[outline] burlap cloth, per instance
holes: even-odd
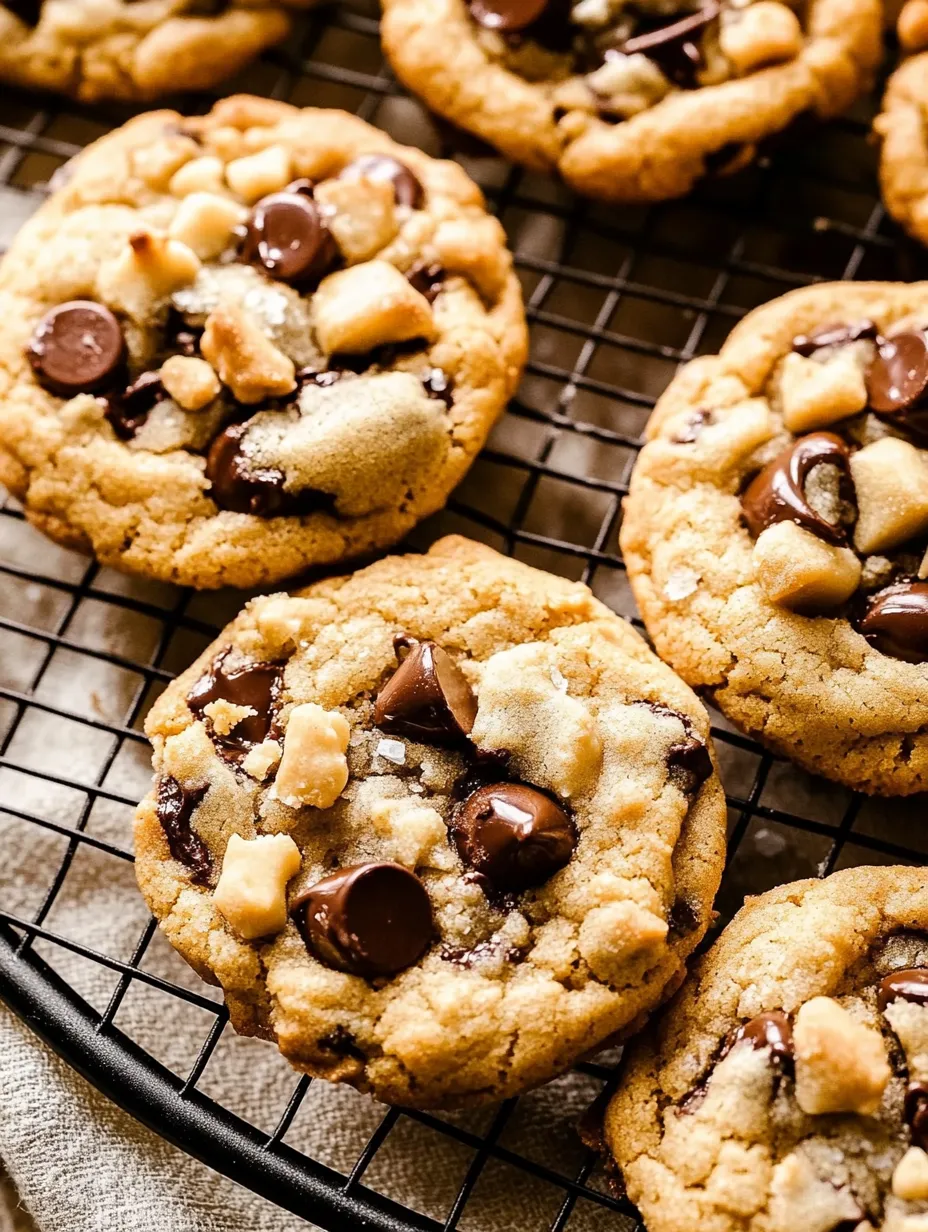
[[[40,1232],[294,1232],[306,1223],[248,1192],[151,1134],[77,1076],[0,1004],[0,1156]],[[72,649],[55,648],[45,668],[46,644],[6,631],[0,637],[0,672],[4,681],[60,708],[118,724],[132,721],[135,702],[143,712],[150,700],[140,675]],[[148,745],[125,739],[107,769],[116,739],[108,733],[30,708],[16,724],[6,755],[12,761],[136,800],[147,789],[150,773]],[[81,844],[46,922],[48,928],[127,961],[148,919],[129,863]],[[403,1116],[386,1139],[365,1175],[365,1184],[443,1222],[473,1158],[473,1150]],[[198,1088],[264,1130],[272,1130],[298,1078],[269,1044],[238,1038],[227,1028]],[[595,1079],[575,1073],[520,1101],[499,1141],[571,1177],[584,1158],[573,1124],[599,1088]],[[348,1173],[386,1110],[354,1090],[314,1082],[285,1141],[344,1173]],[[180,1076],[188,1072],[212,1022],[211,1013],[133,980],[114,1023]],[[550,1226],[565,1192],[491,1157],[467,1205],[460,1227],[491,1232],[530,1232]],[[30,917],[37,910],[67,847],[67,838],[0,811],[0,893],[5,910]],[[84,598],[64,627],[67,638],[83,647],[106,648],[134,662],[151,662],[163,632],[161,622],[100,599]],[[86,793],[7,768],[0,770],[0,809],[5,805],[73,827],[80,817]],[[22,523],[0,517],[0,555],[47,577],[78,581],[88,562],[51,545]],[[0,591],[0,613],[40,629],[59,629],[71,600],[67,592],[7,577]],[[107,1007],[119,974],[41,940],[35,947],[98,1011]],[[87,832],[124,848],[131,847],[131,805],[99,797],[86,823]],[[214,998],[158,934],[143,959],[145,969]],[[102,571],[93,580],[94,589],[170,608],[177,593]],[[241,595],[193,597],[191,613],[220,625],[240,606]],[[570,1232],[624,1225],[613,1213],[581,1199],[569,1222]],[[179,632],[167,644],[161,663],[172,670],[185,666],[206,641],[198,635]],[[475,1132],[490,1125],[494,1108],[452,1118]],[[15,722],[15,708],[0,700],[0,732]]]

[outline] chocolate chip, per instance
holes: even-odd
[[[457,808],[452,827],[454,840],[464,864],[488,878],[494,888],[501,891],[519,891],[541,884],[569,862],[576,844],[576,833],[571,819],[561,806],[540,790],[524,784],[501,783],[478,788]]]
[[[421,209],[425,196],[422,184],[410,169],[400,161],[388,155],[372,153],[359,156],[343,168],[338,179],[353,180],[365,179],[378,182],[388,182],[392,184],[397,204],[414,209]]]
[[[516,963],[522,956],[522,951],[514,946],[501,944],[498,938],[494,937],[468,948],[443,948],[440,955],[443,960],[468,969],[473,969],[488,961],[495,962],[499,960],[510,963]]]
[[[434,367],[429,370],[427,375],[423,380],[423,384],[429,396],[443,401],[448,408],[452,407],[454,381],[440,368]]]
[[[868,371],[866,380],[870,407],[879,416],[905,429],[921,435],[928,434],[928,331],[914,331],[901,334],[880,343],[877,355]]]
[[[178,353],[186,357],[193,357],[198,355],[200,350],[200,341],[204,331],[202,327],[195,327],[188,325],[181,313],[172,306],[169,309],[164,331],[164,349],[167,354]]]
[[[732,1046],[745,1040],[756,1051],[767,1049],[770,1051],[772,1059],[784,1066],[792,1063],[793,1053],[793,1040],[791,1016],[780,1010],[760,1014],[741,1026],[735,1033],[732,1040]]]
[[[205,473],[211,484],[210,496],[220,509],[263,517],[286,516],[302,516],[321,511],[333,511],[334,496],[308,487],[292,493],[285,488],[286,475],[280,469],[253,463],[241,447],[249,425],[246,421],[228,426],[212,442],[207,457]]]
[[[40,17],[43,0],[3,0],[3,6],[9,10],[25,24],[34,28],[38,23]]]
[[[874,322],[867,318],[850,325],[839,324],[826,326],[808,335],[798,335],[793,339],[792,350],[804,357],[809,357],[819,349],[844,346],[864,339],[876,341],[880,333]]]
[[[283,675],[282,664],[248,660],[236,666],[228,666],[231,650],[226,650],[214,659],[207,671],[192,687],[187,697],[187,703],[193,713],[208,723],[211,739],[230,760],[239,760],[248,750],[266,739],[279,709]],[[219,735],[204,715],[204,709],[209,703],[220,700],[239,706],[251,707],[255,713],[244,718],[225,735]]]
[[[673,443],[684,444],[694,443],[698,439],[705,427],[710,425],[714,420],[713,413],[706,409],[701,408],[694,411],[687,419],[681,428],[672,439]]]
[[[431,303],[435,301],[442,288],[446,275],[444,268],[439,263],[428,263],[424,261],[418,261],[411,267],[406,276],[408,282]]]
[[[475,21],[484,28],[504,32],[523,31],[541,17],[545,9],[547,0],[470,0],[470,12]]]
[[[418,642],[400,637],[397,641],[398,652],[407,645],[409,652],[377,695],[373,714],[374,724],[384,730],[426,742],[455,744],[464,741],[471,731],[477,710],[476,699],[464,675],[447,653],[433,641]]]
[[[742,497],[742,510],[750,532],[756,538],[765,528],[782,521],[793,521],[831,545],[842,546],[847,542],[845,527],[827,521],[816,513],[807,501],[804,490],[806,480],[814,466],[825,464],[836,467],[840,475],[840,496],[845,501],[852,504],[854,496],[847,445],[834,434],[821,432],[802,437],[786,448],[753,479]]]
[[[673,83],[690,89],[697,84],[696,75],[703,63],[703,54],[698,40],[706,27],[719,15],[721,8],[720,0],[707,0],[698,12],[666,20],[642,23],[645,29],[626,40],[620,50],[626,55],[643,54],[653,61]]]
[[[904,1118],[910,1129],[913,1144],[924,1149],[928,1149],[928,1083],[913,1081],[907,1086],[904,1102]]]
[[[699,924],[701,918],[699,905],[693,903],[684,897],[678,897],[672,905],[668,918],[669,929],[679,935],[685,935],[694,931]]]
[[[118,380],[125,361],[126,349],[121,327],[112,312],[102,304],[87,300],[78,300],[65,303],[50,310],[39,323],[27,348],[27,355],[40,383],[51,392],[63,397],[71,397],[79,393],[97,393]]]
[[[877,996],[879,1010],[883,1012],[891,1002],[900,999],[920,1005],[928,1005],[928,968],[910,968],[896,971],[885,977],[879,984]]]
[[[270,277],[285,282],[302,284],[318,281],[334,264],[337,257],[337,247],[317,203],[303,191],[284,191],[267,195],[258,201],[246,226],[240,249],[241,259],[262,268]]]
[[[713,765],[708,747],[701,739],[688,735],[685,739],[673,745],[668,752],[667,762],[670,769],[679,771],[686,775],[689,782],[689,790],[694,790],[709,778],[713,772]]]
[[[172,857],[191,869],[195,884],[207,884],[212,871],[212,861],[210,853],[204,842],[191,828],[192,814],[207,792],[208,786],[192,790],[186,789],[173,777],[164,777],[159,782],[157,800],[157,816],[166,836]]]
[[[381,862],[364,864],[340,870],[303,891],[292,904],[292,912],[310,949],[324,965],[370,977],[392,975],[415,963],[431,942],[433,931],[431,905],[425,886],[414,873],[396,863]]]
[[[864,613],[857,626],[871,645],[887,656],[915,663],[928,661],[928,582],[900,582],[878,592],[869,599]]]
[[[151,371],[142,374],[130,385],[120,393],[110,393],[105,400],[105,416],[112,426],[117,436],[124,440],[132,439],[144,424],[154,406],[166,396],[159,372]]]

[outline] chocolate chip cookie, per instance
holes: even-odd
[[[0,271],[0,477],[24,503],[28,518],[52,537],[122,569],[199,587],[271,583],[313,564],[337,561],[396,541],[421,518],[441,506],[476,454],[518,380],[527,344],[521,294],[500,224],[485,212],[481,193],[458,166],[401,146],[355,117],[242,96],[221,101],[204,117],[186,120],[171,112],[147,113],[79,156],[72,175],[19,233]]]
[[[806,111],[825,117],[840,113],[867,87],[882,49],[881,5],[875,0],[581,0],[384,0],[382,34],[386,52],[398,76],[435,110],[532,169],[557,170],[577,191],[613,201],[656,201],[683,195],[703,176],[736,170],[753,159],[758,143]]]
[[[272,1037],[295,1067],[410,1106],[453,1105],[500,1099],[546,1080],[614,1035],[632,1030],[682,978],[684,961],[706,930],[723,860],[726,803],[713,767],[707,716],[693,694],[585,586],[541,573],[463,538],[446,538],[424,556],[390,557],[349,577],[254,600],[192,667],[167,689],[148,717],[157,782],[136,816],[136,867],[141,889],[171,942],[203,977],[222,985],[236,1030]]]
[[[677,376],[655,409],[626,504],[621,541],[636,598],[659,653],[692,684],[704,688],[734,723],[814,771],[869,793],[907,794],[928,788],[928,297],[928,284],[898,285],[841,283],[796,291],[752,313],[734,330],[719,355],[696,359]]]
[[[748,902],[709,953],[701,959],[651,1037],[633,1044],[624,1082],[607,1110],[604,1136],[650,1232],[921,1232],[928,1220],[928,874],[924,869],[874,866],[784,886]]]
[[[876,131],[882,139],[880,174],[883,195],[888,210],[906,230],[928,245],[928,0],[908,0],[898,20],[898,35],[901,48],[907,57],[890,79],[884,98],[882,113],[875,123]]]
[[[286,8],[305,7],[305,0],[4,0],[0,4],[0,81],[66,94],[89,102],[103,99],[146,100],[180,90],[206,89],[235,74],[265,48],[285,38],[292,26]]]

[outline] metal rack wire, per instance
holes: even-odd
[[[239,605],[242,596],[203,596],[126,580],[39,540],[9,498],[0,514],[0,818],[55,849],[46,884],[34,902],[9,910],[16,866],[0,872],[0,996],[53,1047],[107,1094],[155,1130],[224,1173],[324,1228],[443,1229],[491,1227],[476,1211],[475,1193],[494,1167],[555,1194],[538,1228],[641,1228],[629,1203],[609,1193],[590,1151],[564,1151],[570,1167],[542,1161],[509,1140],[520,1102],[512,1099],[478,1122],[383,1108],[355,1159],[337,1168],[294,1147],[286,1138],[312,1088],[309,1078],[291,1076],[275,1125],[257,1125],[211,1098],[203,1081],[228,1024],[222,1003],[178,969],[168,978],[148,961],[159,941],[153,920],[142,918],[134,934],[91,945],[55,923],[78,861],[91,854],[130,895],[128,832],[96,825],[100,809],[130,811],[138,797],[124,763],[142,766],[148,757],[140,725],[154,694],[198,651]],[[923,259],[887,225],[877,197],[866,106],[854,117],[777,140],[757,166],[732,179],[706,185],[693,199],[654,208],[615,210],[578,200],[553,181],[509,167],[471,139],[437,124],[399,90],[381,60],[374,9],[361,3],[311,15],[296,41],[250,69],[234,86],[299,103],[343,107],[432,153],[458,156],[482,186],[510,234],[532,324],[532,357],[520,393],[449,508],[415,533],[415,545],[458,529],[541,567],[583,580],[620,613],[635,616],[616,543],[622,499],[648,412],[678,363],[715,349],[743,311],[792,287],[830,278],[914,277]],[[714,717],[731,813],[729,864],[719,902],[722,924],[750,893],[789,879],[859,862],[922,862],[926,852],[913,848],[912,804],[884,806],[814,780],[772,757]],[[86,108],[10,93],[0,120],[0,241],[5,244],[39,201],[54,170],[97,135],[127,118],[121,108]],[[453,1140],[464,1154],[460,1177],[440,1212],[408,1210],[371,1182],[375,1161],[406,1126]],[[207,1018],[207,1028],[185,1073],[142,1050],[120,1023],[127,999],[138,990],[183,1001]],[[110,983],[102,1001],[55,970],[60,955],[77,956]],[[607,1056],[577,1067],[592,1094],[615,1081],[615,1058]],[[64,742],[92,751],[83,770],[53,754]],[[87,698],[76,700],[61,684],[87,671]],[[29,807],[31,786],[61,803],[61,808]],[[559,1141],[574,1140],[564,1118],[550,1130]],[[182,109],[201,110],[209,100],[185,99]],[[34,756],[36,731],[51,754]]]

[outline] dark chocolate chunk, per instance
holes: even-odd
[[[446,275],[444,268],[439,263],[427,263],[423,261],[417,261],[407,273],[406,277],[410,284],[431,303],[435,301],[442,288]]]
[[[864,612],[857,625],[858,629],[875,648],[887,656],[915,663],[928,660],[928,582],[900,582],[879,591],[870,598]]]
[[[164,334],[164,349],[167,354],[178,353],[187,357],[193,357],[199,355],[203,326],[196,327],[188,325],[181,313],[171,306],[168,311]]]
[[[293,191],[286,190],[268,195],[257,202],[245,227],[240,252],[242,259],[261,268],[272,278],[289,283],[305,284],[317,281],[334,266],[339,252],[318,205],[304,189]]]
[[[261,743],[267,738],[280,706],[283,672],[282,664],[256,661],[246,661],[236,666],[228,666],[231,650],[226,650],[214,659],[206,673],[194,685],[187,696],[187,703],[193,713],[208,723],[211,738],[230,760],[238,760],[251,748]],[[251,707],[256,713],[241,720],[226,735],[219,735],[204,716],[204,710],[208,703],[223,700],[235,705]]]
[[[712,759],[707,746],[700,738],[688,735],[685,739],[673,745],[668,752],[668,768],[681,771],[692,780],[691,791],[707,780],[713,773]]]
[[[427,375],[423,380],[423,384],[429,396],[443,401],[448,408],[452,406],[454,382],[441,368],[434,367],[429,370]]]
[[[208,786],[192,790],[186,789],[173,777],[164,777],[158,783],[157,816],[164,831],[172,857],[191,869],[193,882],[202,885],[208,883],[212,870],[212,859],[206,844],[191,828],[192,814],[207,792]]]
[[[904,1118],[910,1129],[913,1144],[924,1149],[928,1149],[928,1083],[917,1081],[909,1083],[905,1093],[904,1108]]]
[[[896,971],[885,977],[880,983],[877,996],[880,1012],[884,1011],[891,1002],[900,999],[922,1005],[928,1005],[928,968],[910,968]]]
[[[928,331],[911,331],[880,342],[877,355],[867,374],[867,387],[870,407],[879,416],[899,427],[916,435],[928,435]]]
[[[119,393],[110,393],[105,400],[105,416],[113,428],[117,436],[124,440],[132,439],[144,424],[154,406],[166,396],[159,372],[151,371],[142,374],[130,385]]]
[[[419,741],[439,743],[459,743],[465,740],[472,728],[477,708],[476,698],[463,674],[448,654],[434,642],[397,638],[398,652],[408,645],[408,653],[377,695],[373,715],[375,725],[386,731],[406,736]]]
[[[307,488],[292,493],[285,488],[285,475],[279,468],[254,464],[241,447],[248,428],[248,421],[231,425],[218,434],[211,444],[207,457],[205,473],[211,484],[210,495],[220,509],[263,517],[286,516],[303,516],[320,511],[333,511],[334,495]]]
[[[470,868],[485,876],[497,891],[520,891],[541,884],[569,862],[577,841],[575,828],[568,814],[557,802],[535,787],[516,783],[500,783],[478,788],[463,801],[454,815],[452,833],[462,861]]]
[[[392,975],[415,963],[431,942],[433,933],[431,906],[425,886],[414,873],[396,863],[378,861],[339,870],[300,893],[291,908],[309,948],[324,965],[370,977]]]
[[[359,156],[343,168],[339,175],[340,179],[352,180],[365,179],[380,182],[390,182],[393,186],[396,204],[420,210],[424,201],[424,190],[422,184],[410,169],[400,161],[388,155],[372,153]]]
[[[357,1045],[356,1039],[352,1033],[339,1024],[330,1032],[319,1039],[319,1046],[325,1051],[341,1057],[350,1057],[361,1060],[365,1060],[365,1054]]]
[[[756,538],[765,528],[782,521],[792,521],[832,545],[843,546],[847,538],[846,529],[841,525],[828,522],[813,510],[805,496],[805,483],[814,466],[825,464],[835,466],[840,473],[840,496],[845,501],[853,504],[854,492],[850,471],[848,446],[838,437],[830,433],[820,432],[801,437],[785,449],[754,478],[742,497],[742,510],[750,532]]]
[[[511,964],[520,960],[523,951],[514,946],[501,944],[497,938],[492,937],[469,948],[443,948],[440,955],[443,960],[468,969],[478,967],[485,961],[496,961],[500,959]]]
[[[37,325],[27,349],[27,355],[40,383],[53,394],[69,398],[80,393],[97,393],[117,382],[123,374],[126,352],[124,337],[119,323],[111,311],[103,305],[89,300],[75,300],[60,305],[50,310]]]
[[[783,1011],[776,1010],[760,1014],[741,1026],[735,1033],[732,1042],[732,1046],[745,1041],[755,1050],[769,1049],[773,1060],[782,1065],[792,1064],[793,1052],[793,1038],[791,1017]]]
[[[685,935],[694,931],[700,922],[700,909],[698,905],[691,902],[684,897],[678,897],[672,905],[668,918],[668,924],[671,931],[679,935]]]
[[[672,82],[685,88],[692,88],[697,85],[697,74],[703,63],[703,55],[699,40],[706,27],[719,15],[721,8],[720,0],[707,0],[698,11],[684,16],[639,23],[639,31],[626,40],[620,50],[626,55],[643,54],[653,61]]]
[[[470,12],[475,21],[484,28],[504,32],[524,31],[541,17],[547,4],[547,0],[470,0]]]
[[[34,28],[38,23],[40,17],[43,0],[3,0],[3,6],[9,10],[25,24]]]
[[[821,348],[844,346],[863,339],[878,340],[879,332],[874,322],[867,318],[849,325],[839,324],[825,326],[809,335],[798,335],[793,339],[792,350],[804,357],[808,357]]]

